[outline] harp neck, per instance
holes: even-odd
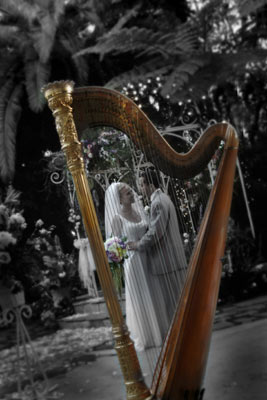
[[[221,142],[224,141],[226,148],[233,147],[238,147],[238,138],[235,130],[229,123],[222,123],[211,126],[204,132],[194,146],[189,152],[182,154],[175,151],[161,135],[157,129],[140,108],[131,100],[117,91],[100,87],[84,87],[73,90],[73,112],[76,126],[78,133],[89,127],[103,126],[111,126],[127,134],[138,148],[142,149],[152,163],[157,166],[164,173],[180,179],[185,179],[190,178],[200,173],[208,163]]]

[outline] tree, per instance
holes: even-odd
[[[0,45],[1,53],[6,55],[0,59],[0,90],[1,94],[0,107],[0,170],[2,181],[7,182],[13,178],[15,170],[15,158],[16,136],[21,113],[31,111],[38,114],[43,110],[45,103],[41,91],[42,86],[51,79],[57,79],[61,76],[76,79],[80,84],[86,82],[88,69],[84,60],[73,60],[72,53],[80,49],[84,39],[81,35],[74,36],[70,34],[73,30],[78,33],[84,29],[88,20],[96,18],[90,7],[85,6],[85,2],[80,2],[59,0],[55,2],[51,0],[33,1],[28,0],[0,0]]]
[[[125,14],[108,33],[98,37],[95,44],[76,53],[75,57],[97,54],[102,62],[109,56],[120,58],[124,54],[133,58],[133,66],[121,74],[116,75],[106,83],[107,86],[120,89],[129,82],[135,83],[160,76],[162,80],[161,95],[169,98],[174,102],[189,96],[198,98],[209,90],[211,86],[222,84],[229,79],[244,73],[251,63],[255,63],[266,59],[265,40],[266,35],[263,29],[258,30],[258,22],[262,13],[262,8],[266,1],[257,2],[236,0],[232,2],[217,0],[206,2],[188,2],[191,6],[191,15],[183,22],[162,8],[155,8],[150,11],[153,17],[148,24],[139,24],[132,13]],[[137,3],[138,18],[141,13],[140,3]],[[170,24],[173,28],[169,30]]]

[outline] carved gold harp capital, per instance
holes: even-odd
[[[73,89],[73,82],[59,81],[46,86],[43,91],[54,116],[62,148],[66,156],[68,166],[72,174],[84,223],[92,250],[98,274],[112,323],[116,349],[124,377],[128,399],[146,399],[154,397],[166,400],[201,399],[203,395],[202,385],[207,359],[214,315],[216,309],[221,273],[221,258],[224,252],[232,195],[238,144],[238,138],[234,128],[228,123],[215,124],[207,129],[188,153],[178,154],[159,133],[155,127],[138,106],[125,96],[115,91],[97,87],[90,87]],[[208,163],[222,140],[225,144],[215,183],[212,190],[189,264],[186,280],[167,340],[163,346],[150,391],[144,383],[138,359],[132,342],[127,331],[117,297],[104,248],[103,242],[86,176],[78,134],[87,128],[103,125],[115,128],[127,134],[136,146],[149,155],[149,161],[158,167],[162,172],[179,179],[185,179],[198,175]]]

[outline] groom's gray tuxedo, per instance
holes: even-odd
[[[143,237],[138,243],[138,251],[145,251],[148,253],[149,261],[148,271],[153,274],[163,274],[187,268],[186,267],[186,260],[182,240],[180,235],[176,212],[175,208],[170,198],[164,193],[160,189],[156,189],[151,196],[150,216],[149,225],[149,229]]]
[[[148,231],[137,244],[138,251],[145,251],[147,255],[147,277],[158,313],[161,324],[161,329],[164,335],[166,334],[173,316],[182,288],[182,281],[179,277],[184,276],[187,264],[182,241],[179,230],[178,222],[175,208],[170,198],[159,189],[156,189],[151,195],[150,218]]]

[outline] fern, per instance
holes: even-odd
[[[8,206],[11,207],[13,207],[19,205],[20,201],[20,198],[21,192],[20,192],[16,190],[10,185],[7,188],[5,198],[3,203]]]
[[[3,181],[7,182],[13,178],[15,167],[15,143],[17,123],[19,119],[20,111],[21,113],[20,99],[22,92],[22,85],[15,85],[12,79],[9,79],[4,86],[0,89],[0,174]]]
[[[237,5],[239,9],[239,12],[242,18],[243,17],[247,16],[251,13],[254,13],[264,6],[265,5],[267,5],[267,0],[239,0]]]
[[[102,60],[105,55],[110,53],[115,54],[120,54],[130,52],[135,52],[144,49],[150,43],[152,44],[158,41],[160,36],[160,32],[155,33],[151,30],[146,28],[139,28],[135,26],[131,28],[124,28],[110,35],[105,35],[99,38],[98,42],[95,46],[89,47],[79,52],[74,55],[76,57],[84,55],[89,54],[95,53],[100,55],[100,60]]]
[[[100,55],[100,60],[102,60],[105,55],[110,53],[115,54],[119,54],[131,52],[136,54],[138,56],[143,56],[150,57],[159,54],[165,57],[172,57],[178,54],[182,54],[186,52],[191,52],[195,47],[197,42],[195,33],[189,24],[184,24],[178,26],[172,33],[164,34],[160,30],[156,32],[147,28],[140,28],[135,26],[130,28],[125,28],[113,30],[99,38],[97,44],[82,50],[75,54],[76,57],[93,53]]]
[[[164,75],[169,73],[172,69],[172,65],[168,65],[167,63],[163,62],[162,58],[156,57],[147,62],[135,67],[131,70],[116,76],[116,77],[107,82],[105,86],[109,88],[120,89],[124,86],[128,84],[129,82],[133,83],[137,83],[146,79],[156,77],[160,75]]]
[[[56,32],[56,26],[53,20],[50,15],[45,15],[40,21],[40,27],[39,27],[30,33],[34,47],[39,57],[41,63],[46,63],[49,58],[54,44],[54,40]]]
[[[168,95],[172,96],[176,92],[182,88],[199,69],[205,65],[205,58],[190,58],[185,61],[180,63],[177,67],[174,67],[171,74],[167,78],[166,76],[165,82],[161,90],[161,94],[164,98]]]
[[[131,9],[126,12],[122,17],[120,17],[118,21],[115,25],[106,35],[107,36],[113,35],[115,33],[119,33],[121,30],[130,19],[135,16],[138,10],[141,6],[141,3]]]
[[[234,54],[219,54],[205,53],[205,59],[203,54],[198,56],[200,60],[206,59],[202,67],[198,68],[189,80],[185,80],[183,85],[179,87],[178,85],[172,93],[170,100],[175,103],[180,100],[190,97],[196,99],[207,93],[210,88],[215,85],[222,85],[226,82],[233,81],[239,76],[245,73],[248,69],[248,63],[256,63],[264,61],[267,56],[267,51],[254,51],[253,53],[244,50]]]
[[[22,19],[28,22],[32,21],[36,18],[39,11],[39,6],[38,4],[34,4],[34,2],[29,3],[28,1],[24,0],[0,0],[0,7],[3,12],[4,17],[10,15],[14,18]],[[47,0],[42,0],[47,2],[49,1]]]

